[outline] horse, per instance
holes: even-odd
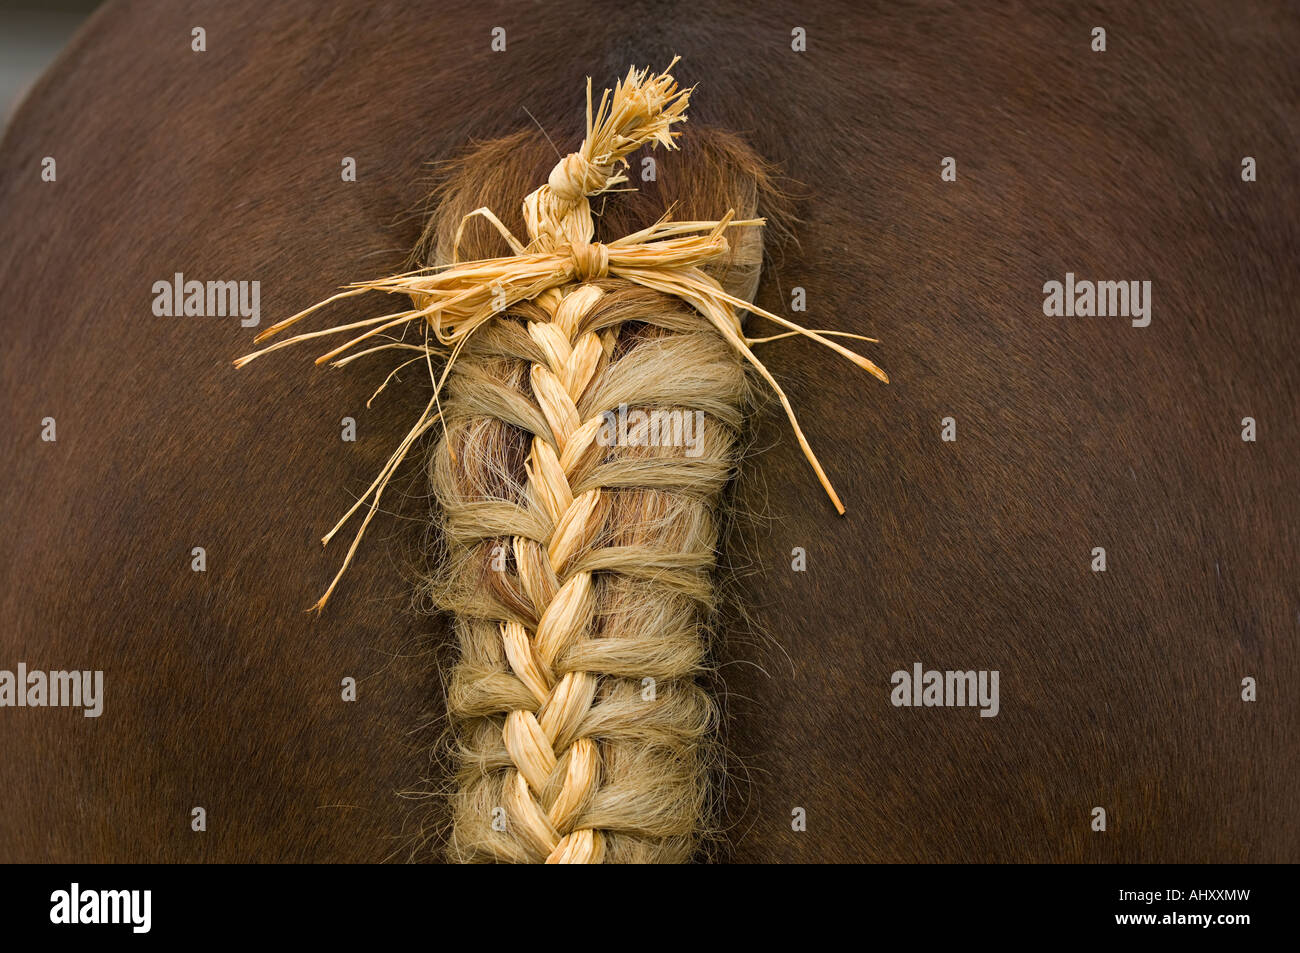
[[[255,332],[352,280],[402,271],[422,236],[440,163],[512,135],[539,176],[581,137],[581,89],[680,54],[681,81],[698,85],[681,153],[663,160],[663,190],[699,172],[706,143],[731,135],[776,169],[786,205],[773,215],[754,304],[815,326],[868,336],[890,384],[857,373],[809,340],[774,340],[763,349],[846,506],[843,517],[828,503],[770,399],[751,416],[720,545],[722,600],[710,682],[722,710],[717,813],[695,857],[729,862],[1281,862],[1300,855],[1300,768],[1296,756],[1297,372],[1290,326],[1297,298],[1297,88],[1291,62],[1300,22],[1284,5],[1067,9],[1019,2],[987,10],[947,4],[619,4],[261,4],[238,0],[216,6],[115,2],[99,8],[22,104],[0,147],[0,263],[5,309],[0,668],[103,671],[102,712],[0,710],[0,859],[25,862],[435,862],[447,858],[450,769],[443,746],[452,622],[414,597],[439,543],[421,453],[405,466],[325,612],[304,613],[335,573],[341,553],[315,542],[370,482],[428,396],[415,365],[368,403],[388,367],[317,368],[295,351],[237,371]],[[1150,282],[1148,325],[1122,314],[1048,313],[1046,284],[1066,278]],[[220,315],[157,312],[155,286],[176,277],[259,283],[259,305]],[[931,673],[997,673],[997,710],[924,693]],[[354,298],[332,312],[341,323],[377,313]]]

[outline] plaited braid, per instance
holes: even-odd
[[[705,651],[701,616],[710,603],[717,530],[713,512],[731,471],[745,378],[740,360],[697,315],[654,292],[606,282],[576,285],[544,296],[476,341],[449,380],[448,433],[435,452],[434,485],[443,512],[450,556],[440,603],[456,615],[462,653],[448,693],[451,716],[460,723],[460,766],[452,850],[457,859],[571,862],[688,860],[708,797],[706,750],[700,745],[716,720],[711,699],[695,683]],[[697,457],[678,446],[656,446],[604,445],[605,413],[620,407],[703,412]]]
[[[462,722],[460,783],[452,848],[459,859],[571,862],[687,860],[694,847],[709,780],[700,741],[715,721],[713,702],[694,682],[705,651],[699,621],[712,596],[709,580],[717,541],[712,511],[729,474],[744,382],[742,362],[703,321],[666,296],[605,280],[605,247],[592,241],[591,170],[571,154],[524,206],[530,236],[537,246],[570,248],[579,282],[544,293],[461,356],[443,409],[449,432],[437,449],[434,483],[459,584],[449,575],[445,607],[457,613],[463,659],[451,677],[450,716]],[[624,446],[609,439],[620,408],[628,408],[704,415],[695,457],[682,446],[652,445],[647,432],[623,434]],[[501,594],[495,605],[484,605],[483,593]],[[529,444],[521,468],[519,441]]]

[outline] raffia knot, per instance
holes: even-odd
[[[548,178],[548,185],[554,197],[567,202],[576,203],[588,195],[600,191],[605,187],[612,172],[611,169],[593,164],[580,153],[576,152],[570,154],[554,167]]]
[[[675,149],[673,125],[682,122],[691,90],[679,90],[668,69],[660,74],[634,69],[593,107],[590,79],[587,85],[587,131],[581,149],[558,162],[545,184],[524,198],[523,211],[529,241],[521,242],[487,206],[474,210],[459,222],[451,262],[377,280],[363,281],[264,330],[256,340],[264,341],[331,302],[373,291],[409,294],[414,308],[291,337],[237,359],[237,366],[296,342],[365,327],[365,331],[316,360],[341,366],[380,349],[399,347],[424,351],[427,359],[439,345],[450,350],[425,411],[370,488],[321,541],[328,542],[367,501],[370,508],[337,576],[314,608],[321,609],[349,564],[390,478],[416,441],[442,417],[437,398],[467,338],[515,302],[549,296],[547,300],[581,301],[557,290],[571,282],[587,283],[610,275],[609,248],[590,240],[595,231],[589,197],[627,182],[627,156],[645,144]],[[807,441],[784,391],[749,346],[798,334],[811,338],[888,383],[888,376],[872,362],[825,335],[861,336],[811,330],[728,293],[702,266],[728,254],[727,229],[765,225],[763,218],[738,220],[731,209],[718,220],[681,222],[666,214],[655,224],[613,241],[615,277],[682,300],[697,310],[776,392],[806,458],[838,511],[845,510]],[[483,216],[507,241],[514,255],[466,262],[455,254],[467,221]],[[544,331],[538,342],[550,353],[573,353],[581,367],[595,367],[600,342],[594,333],[588,338],[595,350],[571,342],[575,320],[561,319],[552,320],[566,341]],[[421,346],[395,341],[338,357],[358,344],[419,320],[430,324],[437,344]],[[790,329],[785,333],[761,338],[746,338],[737,308]],[[544,753],[540,743],[528,749]]]
[[[609,254],[607,246],[598,242],[590,243],[574,243],[570,245],[570,252],[574,266],[574,277],[581,281],[591,281],[607,277],[609,272]]]

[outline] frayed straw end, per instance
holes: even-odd
[[[886,372],[868,359],[860,355],[854,354],[851,359],[856,365],[870,373],[884,383],[888,384],[890,380]]]

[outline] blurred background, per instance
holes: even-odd
[[[22,98],[102,0],[0,0],[0,129],[5,127]]]

